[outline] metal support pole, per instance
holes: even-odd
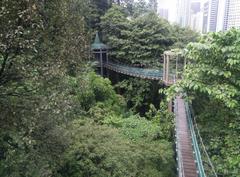
[[[168,55],[167,55],[166,68],[166,81],[168,84],[169,80],[169,60],[170,56]]]
[[[165,79],[165,53],[163,56],[163,82]]]
[[[169,112],[173,112],[173,101],[171,99],[168,103],[168,110]]]
[[[176,75],[176,81],[178,78],[178,64],[179,58],[179,54],[177,54],[176,63],[176,69],[175,73]]]
[[[103,57],[102,54],[103,56],[102,50],[101,48],[100,51],[100,64],[101,76],[103,76]]]
[[[106,52],[106,59],[107,65],[109,61],[108,54],[108,49]]]
[[[166,56],[168,55],[164,54],[164,58],[163,69],[163,81],[166,82]]]

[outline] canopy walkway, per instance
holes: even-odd
[[[179,97],[175,99],[175,107],[176,123],[175,121],[176,127],[176,149],[177,153],[178,171],[179,177],[196,177],[198,176],[197,171],[197,166],[196,166],[194,157],[191,137],[191,133],[189,130],[188,122],[187,117],[184,101]]]
[[[176,152],[177,156],[178,176],[181,177],[206,177],[205,172],[208,172],[207,176],[217,177],[216,173],[208,155],[206,150],[201,152],[200,146],[199,146],[197,138],[197,134],[195,132],[193,121],[193,116],[191,110],[189,106],[181,97],[177,97],[174,102],[175,124],[176,130],[175,134],[176,138]],[[175,75],[168,74],[166,78],[166,71],[153,69],[140,68],[113,62],[108,61],[105,63],[99,63],[100,68],[105,68],[112,71],[123,74],[144,79],[157,80],[162,80],[165,85],[170,85],[176,82]],[[205,155],[204,160],[209,163],[204,166],[202,158],[203,153]],[[201,139],[200,135],[198,130],[199,139]],[[203,147],[204,147],[203,143],[201,142]]]
[[[103,62],[95,61],[97,62],[97,66],[100,67],[102,77],[104,74],[104,68],[118,73],[126,75],[143,79],[152,80],[159,80],[163,81],[165,85],[170,85],[174,83],[178,79],[175,74],[174,74],[164,71],[165,68],[161,69],[142,68],[124,64],[122,63],[118,63],[111,61]]]
[[[178,175],[180,177],[206,177],[204,165],[202,159],[202,154],[200,148],[198,144],[196,133],[195,133],[192,114],[189,105],[180,97],[176,97],[174,107],[176,134],[175,132],[176,140],[176,151],[177,155]],[[174,76],[168,74],[167,81],[163,71],[164,70],[149,69],[143,68],[139,68],[118,63],[111,62],[107,62],[102,64],[101,68],[105,68],[112,71],[123,74],[144,79],[157,80],[162,80],[165,85],[173,84],[176,81]],[[210,161],[207,165],[207,166],[212,168],[209,174],[213,171],[211,176],[215,177],[217,176]],[[210,160],[207,154],[208,159],[206,160]],[[172,78],[171,80],[168,78]]]
[[[193,119],[188,103],[184,102],[184,101],[180,96],[175,99],[174,109],[175,117],[176,117],[175,121],[176,133],[176,150],[177,154],[178,174],[179,177],[206,177],[205,170],[203,164],[199,145],[198,144],[197,137],[194,129],[194,125],[192,119]],[[162,70],[147,69],[128,66],[111,62],[109,62],[102,65],[106,68],[113,71],[123,74],[131,76],[145,79],[156,80],[162,80],[166,85],[167,83],[164,79],[163,72]],[[168,84],[172,84],[168,80]],[[215,177],[217,175],[210,175]],[[171,80],[174,82],[176,80]]]
[[[150,69],[141,68],[128,66],[126,65],[119,64],[111,62],[109,62],[104,64],[104,67],[110,70],[123,74],[127,75],[144,79],[155,80],[163,80],[163,72],[162,70]]]
[[[176,130],[175,134],[176,140],[176,145],[177,165],[178,177],[206,177],[206,173],[210,177],[217,177],[216,173],[203,143],[195,120],[193,124],[194,117],[189,105],[180,96],[175,99],[174,103],[175,123]],[[185,58],[180,57],[178,52],[177,54],[173,51],[168,51],[164,52],[164,61],[162,69],[156,69],[140,68],[136,67],[109,61],[107,52],[109,48],[105,44],[101,43],[99,39],[98,34],[96,34],[95,42],[91,45],[92,54],[94,54],[96,59],[101,70],[101,75],[104,76],[104,69],[111,70],[115,72],[134,77],[145,79],[154,80],[162,80],[165,85],[170,85],[174,83],[179,79],[181,79],[181,74],[186,64]],[[199,146],[198,142],[201,142],[201,146]],[[195,133],[195,129],[197,130],[197,134]]]
[[[193,111],[190,105],[186,102],[179,96],[174,101],[175,124],[176,130],[175,128],[176,146],[177,159],[178,169],[178,176],[181,177],[217,177],[217,174],[211,161],[204,145],[198,129],[196,121],[194,117]]]
[[[209,157],[206,151],[201,152],[202,149],[199,145],[199,139],[204,147],[199,132],[198,133],[199,137],[195,132],[195,128],[196,124],[194,126],[193,119],[194,119],[189,104],[182,99],[181,97],[177,97],[174,102],[175,102],[174,106],[175,120],[176,134],[175,132],[176,140],[176,147],[178,170],[178,177],[204,177],[208,176],[217,177],[216,173]],[[103,64],[103,68],[104,67],[115,72],[127,75],[144,79],[157,80],[161,80],[167,85],[172,84],[176,81],[174,76],[171,75],[166,78],[164,74],[163,70],[139,68],[117,63],[109,62],[109,61]],[[172,77],[174,79],[168,79]],[[203,158],[201,155],[205,155]],[[205,160],[204,162],[202,158]]]

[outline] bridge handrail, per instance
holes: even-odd
[[[194,151],[194,155],[196,162],[198,172],[198,176],[201,177],[206,177],[206,176],[203,165],[200,151],[197,140],[196,135],[193,124],[192,120],[192,116],[190,110],[188,102],[185,102],[185,107],[187,116],[188,124],[192,140],[192,143]]]
[[[118,67],[131,68],[139,69],[144,70],[150,70],[158,72],[163,70],[148,68],[142,68],[130,65],[128,65],[120,63],[115,63],[110,61],[107,63],[103,63],[106,65],[110,65]]]
[[[153,69],[151,66],[150,68],[148,64],[142,65],[145,67],[139,67],[137,66],[133,63],[125,63],[118,60],[118,61],[110,59],[106,60],[108,61],[104,61],[104,64],[112,63],[113,64],[124,66],[130,67],[133,68],[131,67],[135,68],[148,69]],[[154,68],[154,69],[158,70],[155,68]]]
[[[128,65],[123,65],[110,62],[104,64],[104,67],[115,70],[118,70],[119,72],[123,72],[123,73],[132,75],[146,77],[157,78],[162,79],[163,77],[162,72],[161,70],[153,69],[142,68],[127,66]]]
[[[175,74],[169,73],[167,77],[167,80],[164,76],[164,74],[163,69],[150,68],[146,68],[138,67],[122,63],[118,62],[115,62],[111,60],[108,60],[103,62],[103,66],[102,64],[101,67],[104,67],[114,71],[126,74],[131,76],[151,79],[154,80],[163,80],[167,85],[175,83],[177,79]],[[99,60],[97,63],[99,64]]]
[[[193,119],[194,127],[196,130],[198,138],[200,141],[201,147],[202,145],[203,153],[206,155],[208,163],[211,168],[212,174],[211,176],[218,177],[217,173],[216,172],[215,168],[210,158],[205,146],[203,142],[203,140],[200,134],[200,131],[197,124],[195,117],[194,111],[191,104],[189,106],[191,114]]]

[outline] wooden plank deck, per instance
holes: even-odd
[[[186,112],[184,103],[183,99],[180,98],[182,97],[177,97],[176,100],[177,103],[176,104],[177,108],[175,109],[176,111],[176,125],[178,137],[179,138],[178,141],[180,151],[182,158],[182,163],[183,167],[184,177],[197,177],[197,170],[193,154],[193,148],[192,148],[190,132],[188,126]]]

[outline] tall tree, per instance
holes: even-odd
[[[171,35],[172,31],[170,24],[153,13],[148,13],[143,15],[136,18],[128,18],[123,8],[116,6],[114,6],[106,13],[101,22],[102,30],[105,35],[107,39],[108,44],[112,47],[112,58],[124,62],[130,63],[134,63],[138,62],[147,64],[156,66],[156,63],[164,50],[168,48],[174,43],[174,39]]]
[[[150,12],[151,11],[149,7],[148,6],[148,5],[145,0],[140,0],[136,2],[134,2],[133,7],[133,11],[132,13],[133,17],[137,17]]]
[[[89,6],[88,8],[87,6],[88,11],[85,11],[84,15],[87,20],[88,25],[90,30],[99,30],[100,17],[104,15],[106,11],[110,8],[113,2],[112,2],[108,0],[88,0],[86,1]]]
[[[184,48],[191,42],[197,42],[197,41],[200,36],[200,34],[194,31],[189,28],[183,28],[177,25],[173,25],[173,33],[173,37],[175,37],[176,41],[173,46],[175,48]]]
[[[64,136],[58,136],[64,134],[65,130],[61,125],[69,118],[71,112],[74,112],[74,101],[71,96],[67,91],[68,86],[65,80],[71,70],[75,71],[81,68],[81,61],[87,57],[86,52],[88,49],[88,38],[85,32],[84,19],[77,11],[73,11],[73,0],[70,4],[63,0],[49,1],[21,0],[15,1],[3,0],[1,4],[0,14],[1,18],[0,37],[0,141],[0,176],[52,176],[56,168],[60,163],[60,157],[68,143]]]
[[[232,108],[237,108],[234,110],[238,111],[240,106],[239,83],[239,77],[240,79],[239,70],[239,63],[240,61],[238,53],[239,47],[238,49],[239,43],[238,41],[240,32],[238,30],[234,29],[224,33],[215,33],[205,36],[197,43],[192,43],[188,45],[187,50],[186,57],[189,62],[183,76],[184,79],[180,81],[177,85],[173,86],[173,91],[179,87],[191,93],[191,91],[197,91],[208,94],[212,98],[223,102],[227,107]]]
[[[157,13],[158,8],[158,4],[157,0],[149,0],[149,6],[152,11],[156,13]]]
[[[233,29],[226,32],[212,33],[202,37],[198,43],[192,43],[187,46],[186,57],[188,63],[182,77],[183,79],[171,87],[169,91],[169,95],[187,92],[188,97],[193,100],[193,104],[197,114],[197,122],[202,126],[200,130],[203,136],[203,140],[206,145],[213,163],[216,167],[217,172],[219,176],[237,176],[239,173],[239,169],[240,159],[238,147],[240,142],[239,134],[240,98],[240,30]]]

